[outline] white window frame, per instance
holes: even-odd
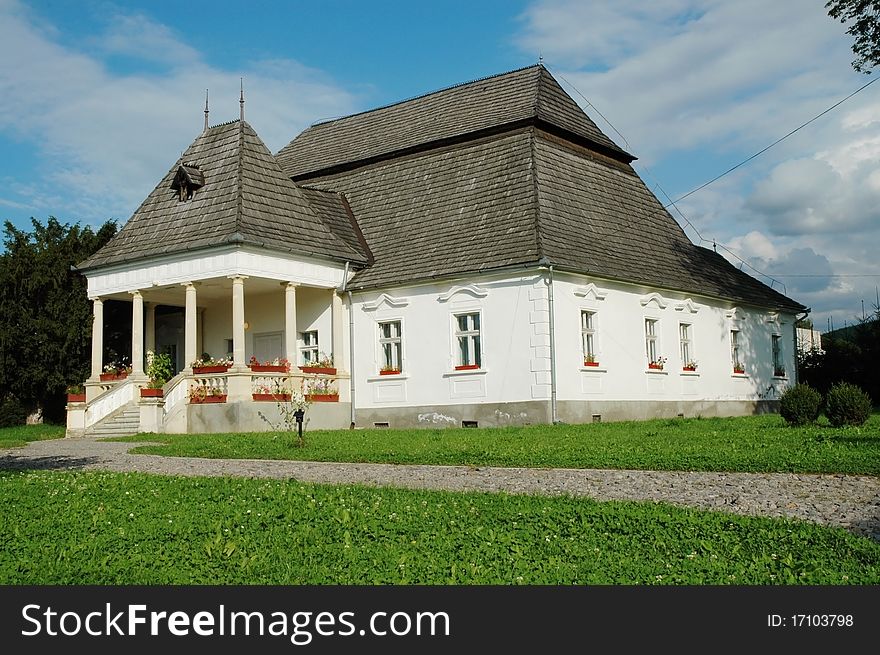
[[[645,316],[643,319],[646,360],[646,368],[652,362],[658,361],[658,357],[662,357],[660,346],[660,318],[649,316]]]
[[[696,362],[693,334],[693,323],[679,322],[679,344],[680,348],[679,352],[681,359],[681,366],[684,367],[690,362]]]
[[[591,308],[581,308],[580,317],[581,349],[584,363],[588,362],[588,357],[592,356],[594,364],[599,362],[599,342],[598,311]],[[587,317],[589,317],[589,321],[586,321]]]
[[[731,365],[735,372],[738,363],[744,370],[744,364],[740,356],[743,345],[740,338],[741,331],[736,328],[730,328],[730,349]]]
[[[300,332],[299,336],[301,345],[299,347],[300,365],[306,365],[307,363],[320,360],[319,335],[319,331],[315,329]],[[314,342],[312,344],[310,335],[314,335]],[[313,353],[315,357],[309,357],[308,353]]]
[[[455,370],[483,369],[484,343],[484,325],[482,311],[474,309],[458,311],[451,314],[453,357],[453,366]],[[471,320],[467,326],[471,329],[459,330],[459,318],[464,316],[477,316],[478,328],[473,329],[473,323]],[[465,338],[469,344],[467,361],[463,361],[460,343],[461,338]]]
[[[782,335],[778,333],[773,333],[771,336],[771,357],[774,377],[781,377],[785,375],[784,364],[783,341]],[[782,374],[777,373],[782,368]]]
[[[378,351],[377,356],[378,368],[380,372],[388,365],[395,367],[397,371],[403,372],[403,345],[404,323],[402,318],[387,318],[380,320],[376,320],[377,342]],[[383,325],[396,324],[397,324],[397,335],[386,337],[383,332]],[[391,362],[387,361],[385,354],[385,345],[391,345]]]

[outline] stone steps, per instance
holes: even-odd
[[[140,409],[135,405],[128,405],[121,412],[103,420],[86,431],[86,436],[103,438],[112,437],[127,436],[139,433],[140,415]]]

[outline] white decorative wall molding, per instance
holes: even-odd
[[[447,292],[438,296],[438,302],[446,302],[456,295],[458,294],[465,293],[477,298],[484,298],[488,295],[489,291],[482,287],[472,284],[466,285],[457,285],[453,287]]]
[[[644,307],[653,302],[657,305],[659,309],[664,309],[668,306],[669,302],[663,296],[656,292],[652,292],[640,298],[640,304]]]
[[[700,306],[696,303],[690,298],[688,298],[675,306],[675,310],[689,313],[694,314],[698,313]]]
[[[363,303],[362,308],[363,311],[375,311],[384,304],[392,308],[396,308],[403,307],[409,304],[409,299],[404,297],[394,297],[386,293],[382,293],[375,301]]]
[[[608,290],[602,289],[598,287],[593,283],[589,283],[588,285],[574,288],[573,292],[575,296],[586,298],[591,295],[595,300],[600,301],[605,300],[608,294]]]
[[[729,309],[724,312],[725,318],[733,321],[737,321],[742,319],[742,314],[741,310],[737,307],[732,307],[734,308]]]

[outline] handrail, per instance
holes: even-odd
[[[180,372],[163,386],[164,408],[164,415],[166,416],[178,406],[184,403],[188,393],[187,376],[184,372]]]
[[[85,427],[87,428],[94,425],[134,399],[136,387],[134,383],[131,379],[126,379],[116,384],[113,388],[102,394],[91,402],[88,406],[85,413]]]

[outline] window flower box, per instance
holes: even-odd
[[[401,373],[400,369],[384,369],[379,371],[380,376],[381,375],[398,375]]]
[[[696,366],[684,366],[683,365],[682,370],[686,372],[695,372],[696,370]]]
[[[307,373],[311,373],[331,375],[336,375],[337,369],[335,368],[319,366],[308,366],[304,365],[299,367],[302,372]]]
[[[589,367],[597,367],[599,366],[599,362],[595,361],[584,361],[584,366]]]
[[[655,370],[663,370],[664,366],[663,364],[652,362],[648,364],[648,369]]]
[[[274,372],[281,373],[288,372],[289,368],[284,365],[251,364],[250,369],[254,372]]]
[[[270,401],[273,402],[289,402],[291,399],[291,393],[253,393],[252,396],[253,401],[262,402]]]
[[[193,366],[193,374],[197,375],[206,374],[219,373],[223,373],[228,371],[231,365],[213,365],[211,366]]]
[[[457,371],[466,370],[476,370],[480,368],[480,366],[476,364],[470,364],[466,365],[459,365],[455,366],[455,370]]]
[[[145,398],[162,398],[164,393],[162,388],[140,388],[140,397]]]
[[[225,403],[227,399],[226,393],[221,395],[209,395],[201,397],[199,396],[190,396],[190,404],[206,404]]]
[[[313,394],[306,394],[305,397],[307,401],[312,402],[339,402],[339,393],[326,393],[328,394],[320,393],[315,393]]]
[[[738,363],[734,363],[733,368],[733,373],[736,374],[744,374],[745,370],[744,365],[741,364],[737,362]]]
[[[67,393],[67,403],[82,403],[86,402],[86,393]]]

